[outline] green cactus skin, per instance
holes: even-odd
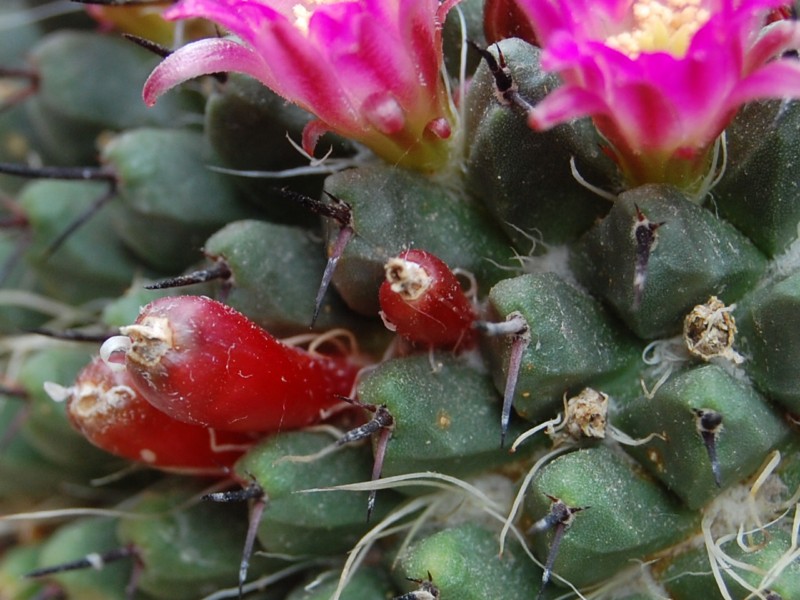
[[[507,264],[510,253],[509,244],[502,232],[489,224],[487,212],[464,194],[422,176],[386,166],[376,166],[346,171],[332,175],[325,181],[325,190],[352,206],[354,235],[338,264],[332,281],[343,298],[353,310],[369,316],[378,315],[378,289],[385,277],[383,265],[385,261],[411,246],[425,249],[437,256],[451,267],[464,269],[474,274],[483,293],[507,274],[497,265]],[[338,225],[328,227],[328,243],[329,253],[338,232]]]
[[[234,585],[237,579],[247,523],[244,507],[239,504],[219,504],[200,501],[201,486],[175,480],[145,491],[135,498],[130,507],[133,514],[120,520],[117,526],[118,545],[133,544],[144,567],[138,581],[138,588],[158,599],[193,600],[224,587]],[[250,572],[257,571],[262,563],[254,559]]]
[[[311,120],[311,115],[298,107],[290,104],[257,81],[240,74],[230,73],[224,85],[218,87],[208,100],[205,112],[205,132],[210,143],[225,167],[243,171],[277,171],[307,166],[308,161],[290,145],[289,139],[299,143],[304,126]],[[313,197],[319,196],[324,180],[324,175],[305,175],[278,179],[269,178],[235,177],[235,183],[249,200],[257,204],[263,211],[265,217],[274,222],[311,226],[318,220],[304,208],[275,194],[275,189],[289,185],[292,190]],[[335,157],[347,156],[355,151],[349,142],[331,134],[325,134],[317,144],[323,153],[332,150]]]
[[[553,572],[579,587],[603,581],[629,565],[632,559],[643,559],[680,541],[698,528],[698,515],[681,506],[656,483],[623,455],[609,448],[601,446],[576,451],[557,458],[543,467],[526,495],[526,512],[533,521],[550,512],[551,501],[547,495],[560,499],[571,508],[589,507],[574,516],[574,521],[563,536],[553,568]],[[539,558],[543,563],[549,552],[552,540],[552,529],[550,533],[537,535],[532,541]]]
[[[344,589],[341,596],[342,600],[386,600],[395,596],[395,591],[383,570],[372,568],[364,568],[355,573]],[[338,584],[339,572],[328,572],[317,576],[311,581],[297,587],[286,596],[286,600],[329,600],[335,591]]]
[[[456,81],[462,55],[459,10],[464,12],[468,38],[482,47],[481,0],[462,0],[444,22],[445,66],[454,95],[450,163],[440,173],[423,175],[382,163],[359,145],[326,134],[312,164],[292,147],[313,117],[241,74],[199,78],[163,96],[151,110],[141,100],[142,83],[159,59],[76,12],[0,35],[0,66],[33,67],[40,75],[38,92],[18,107],[0,111],[0,159],[18,164],[102,166],[117,177],[117,196],[47,259],[41,252],[106,186],[89,182],[33,182],[0,175],[1,217],[17,225],[16,203],[30,216],[33,244],[2,286],[0,310],[0,358],[8,386],[23,386],[32,398],[28,406],[6,394],[0,400],[0,597],[23,598],[61,588],[67,600],[122,599],[132,563],[37,581],[18,580],[19,571],[46,564],[28,534],[43,532],[48,565],[132,543],[142,555],[138,600],[235,597],[248,523],[248,506],[200,502],[200,493],[256,482],[266,491],[247,581],[292,574],[246,595],[250,600],[387,600],[416,592],[430,577],[442,600],[711,600],[800,598],[796,497],[800,483],[800,373],[797,166],[800,102],[753,102],[732,123],[707,198],[689,198],[671,187],[650,185],[624,191],[607,144],[585,118],[539,133],[528,126],[525,103],[536,104],[559,83],[540,68],[541,50],[514,38],[485,49],[493,57],[503,56],[520,103],[498,94],[482,52],[466,51],[471,83]],[[394,419],[380,481],[371,482],[378,437],[334,449],[336,437],[374,415],[356,407],[332,415],[313,431],[283,432],[255,442],[226,481],[193,480],[148,470],[135,473],[80,439],[42,388],[45,379],[65,386],[98,346],[67,345],[24,333],[29,323],[55,329],[85,327],[103,331],[132,323],[143,304],[170,291],[146,292],[141,285],[219,260],[229,261],[231,289],[209,282],[185,290],[223,299],[277,334],[309,339],[345,327],[364,350],[356,400],[386,406]],[[480,347],[455,356],[397,344],[378,318],[378,296],[386,260],[409,248],[422,249],[475,276]],[[686,314],[715,294],[739,326],[733,353],[705,364],[688,355],[679,336]],[[508,441],[532,427],[539,433],[513,454],[500,446],[501,396],[507,385],[510,339],[483,334],[517,310],[527,320],[530,337],[516,389]],[[326,191],[352,206],[353,237],[340,260],[314,331],[308,329],[317,287],[342,225],[288,199],[280,187],[331,203]],[[564,397],[577,396],[587,385],[610,396],[604,441],[553,435]],[[545,591],[541,566],[549,559],[556,532],[530,530],[554,507],[551,496],[579,509],[563,536]],[[66,519],[73,507],[114,508],[126,517],[28,525],[34,515],[6,516],[52,506]],[[697,424],[697,409],[721,414],[722,426],[713,435],[718,473]],[[263,178],[226,175],[208,166],[272,171],[308,165],[312,174]],[[633,232],[642,217],[652,226],[640,296],[634,283],[643,251]],[[6,0],[0,10],[0,30],[21,6],[43,6],[50,0]],[[9,256],[26,229],[0,231],[0,258]],[[730,556],[731,570],[708,560],[713,543]],[[376,508],[367,522],[368,490],[379,486]],[[762,590],[750,596],[735,576]],[[769,568],[778,575],[760,585]]]
[[[102,476],[123,467],[123,462],[112,458],[106,453],[94,447],[69,424],[65,403],[54,402],[44,390],[44,383],[48,381],[67,386],[73,382],[78,372],[90,361],[90,349],[66,343],[56,347],[42,350],[28,357],[19,372],[19,383],[30,397],[30,414],[20,431],[21,435],[47,459],[62,468],[89,476]]]
[[[368,529],[367,514],[367,492],[331,491],[304,493],[298,491],[347,484],[367,480],[372,468],[372,458],[367,446],[341,448],[335,453],[307,462],[284,460],[286,456],[302,457],[315,454],[336,441],[327,434],[308,432],[290,432],[273,436],[256,446],[237,462],[234,470],[242,481],[255,481],[264,491],[267,504],[259,526],[258,536],[262,545],[268,552],[293,556],[327,556],[349,550]],[[388,492],[379,495],[373,519],[380,520],[398,503],[395,494]]]
[[[0,263],[8,269],[3,289],[13,289],[18,291],[34,293],[41,292],[41,286],[35,273],[19,260],[20,247],[26,243],[23,237],[12,231],[0,231]],[[15,333],[21,330],[38,327],[44,323],[46,316],[28,306],[24,301],[0,306],[0,333],[5,334]]]
[[[797,358],[800,354],[800,341],[796,335],[785,335],[796,330],[800,323],[800,272],[752,294],[742,301],[734,314],[740,334],[741,346],[748,357],[743,366],[762,392],[794,413],[800,413],[800,372],[797,368]]]
[[[65,470],[63,466],[49,461],[22,436],[18,434],[7,442],[0,457],[0,499],[11,510],[27,510],[31,502],[48,498],[63,493],[63,487],[72,484],[77,485],[85,481],[85,473],[74,473],[73,469]],[[19,399],[0,396],[0,426],[5,433],[14,425],[23,407]]]
[[[622,194],[606,218],[587,232],[573,248],[570,264],[579,281],[594,293],[604,298],[617,312],[631,330],[646,340],[674,335],[680,332],[684,316],[695,305],[704,302],[713,294],[728,303],[734,302],[757,282],[766,265],[765,259],[752,243],[730,225],[716,219],[713,213],[694,204],[676,189],[666,186],[647,185]],[[639,307],[634,304],[634,274],[636,266],[636,243],[631,231],[637,222],[636,206],[651,223],[663,223],[656,231],[657,241],[650,254],[645,285]]]
[[[326,264],[322,242],[313,239],[308,231],[300,228],[254,220],[245,220],[230,223],[210,237],[205,243],[204,252],[210,258],[224,261],[231,271],[231,288],[226,297],[226,302],[276,335],[289,335],[308,332],[314,309],[314,299]],[[325,297],[313,329],[319,331],[340,327],[361,331],[369,328],[369,322],[350,312],[333,289]],[[376,330],[378,325],[377,319],[373,325]]]
[[[527,252],[531,245],[530,235],[539,236],[544,243],[552,245],[574,240],[611,207],[609,203],[580,185],[570,174],[570,160],[573,156],[582,175],[596,185],[611,185],[616,169],[601,153],[599,139],[591,124],[585,120],[559,126],[547,132],[533,133],[527,125],[525,115],[499,103],[494,94],[494,81],[486,65],[482,63],[471,83],[466,106],[467,115],[466,136],[470,141],[467,171],[468,188],[476,198],[480,198],[521,251]],[[518,39],[508,39],[497,44],[505,57],[520,94],[529,102],[534,103],[559,84],[556,76],[542,72],[539,66],[540,50]],[[494,44],[489,50],[496,56],[497,50]]]
[[[424,355],[392,360],[383,363],[368,375],[359,386],[358,397],[364,403],[386,406],[394,419],[392,435],[387,447],[383,471],[383,477],[419,472],[433,471],[457,477],[463,477],[503,465],[515,457],[499,447],[500,435],[500,400],[488,376],[446,354],[435,354],[432,359]],[[511,437],[521,433],[520,423],[515,423],[510,430]]]
[[[415,584],[402,580],[406,578],[426,580],[429,572],[435,586],[439,589],[442,599],[481,600],[501,596],[506,600],[528,600],[535,598],[540,588],[541,570],[533,566],[517,544],[511,544],[502,556],[498,555],[497,541],[495,533],[473,524],[465,524],[438,532],[415,544],[400,558],[395,578],[398,585],[409,591],[416,589]]]
[[[128,287],[121,295],[104,305],[100,317],[101,322],[108,327],[117,328],[128,325],[135,321],[142,306],[159,298],[175,294],[175,290],[170,289],[154,290],[149,290],[144,287],[154,281],[136,276]],[[180,294],[192,293],[200,295],[211,295],[212,290],[210,285],[198,285],[181,289]]]
[[[748,104],[739,113],[727,130],[728,160],[725,176],[713,191],[714,205],[720,216],[734,225],[751,239],[767,255],[774,256],[785,250],[797,239],[800,220],[800,206],[797,201],[798,171],[795,160],[800,148],[798,133],[800,129],[800,103],[793,101],[785,103],[775,100]]]
[[[89,208],[94,200],[105,192],[105,185],[90,182],[34,181],[25,186],[18,197],[19,206],[26,216],[33,239],[25,257],[27,264],[33,269],[42,288],[52,297],[77,304],[96,298],[116,296],[126,288],[138,266],[113,231],[110,212],[100,211],[79,228],[80,235],[73,235],[66,239],[56,253],[47,252],[49,247],[73,220]]]
[[[528,323],[531,340],[523,356],[513,402],[515,410],[526,419],[536,421],[552,417],[561,403],[563,394],[568,391],[576,392],[598,379],[618,373],[639,357],[640,350],[635,340],[619,331],[610,315],[591,297],[551,273],[525,275],[504,280],[491,289],[489,296],[490,320],[502,321],[512,312],[519,311]],[[500,390],[505,389],[508,366],[509,343],[503,336],[488,338],[486,345],[490,367],[496,387]]]
[[[0,588],[7,597],[17,600],[32,600],[42,593],[44,586],[42,582],[24,578],[25,574],[37,568],[43,543],[36,543],[14,547],[5,552],[0,562]]]
[[[108,518],[93,517],[75,521],[59,528],[48,540],[39,553],[39,568],[57,565],[80,559],[92,553],[101,553],[121,547],[115,534],[116,520]],[[63,589],[69,598],[81,598],[87,600],[126,600],[125,589],[130,580],[133,563],[130,559],[107,564],[100,570],[88,569],[49,575],[48,580],[55,581]]]
[[[228,177],[206,168],[216,161],[202,135],[189,130],[144,128],[125,131],[104,146],[102,161],[118,175],[119,197],[113,201],[111,206],[115,233],[139,258],[163,272],[174,273],[200,258],[200,249],[206,238],[230,221],[253,216],[254,210],[238,201],[236,191]]]
[[[44,37],[30,55],[30,61],[39,74],[41,84],[36,95],[26,106],[39,138],[53,160],[61,164],[83,165],[95,162],[97,155],[96,138],[104,131],[119,131],[135,127],[150,126],[169,127],[186,120],[186,110],[192,108],[185,93],[172,95],[152,110],[142,103],[139,89],[159,59],[150,53],[121,38],[89,32],[71,31],[59,31]]]
[[[630,452],[659,479],[692,509],[702,508],[721,491],[715,484],[708,454],[697,428],[694,409],[713,410],[722,415],[722,427],[716,437],[716,451],[720,466],[720,482],[723,489],[749,476],[759,467],[770,450],[781,444],[791,432],[775,412],[751,386],[734,378],[717,365],[705,365],[675,374],[656,391],[652,399],[643,396],[618,408],[614,423],[633,437],[642,438],[652,433],[663,434],[667,441],[656,438],[646,445],[631,448]]]

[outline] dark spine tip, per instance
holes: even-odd
[[[208,268],[191,272],[187,274],[161,280],[144,286],[147,290],[160,290],[197,284],[219,279],[225,281],[231,278],[232,272],[227,262],[223,259],[218,259],[215,264]]]
[[[375,445],[374,461],[371,476],[371,481],[376,481],[380,479],[388,445],[392,435],[392,428],[386,425],[380,432],[378,439]],[[377,490],[372,490],[369,495],[367,506],[367,510],[366,521],[369,522],[374,511],[377,495]],[[386,409],[386,415],[391,416]]]
[[[506,321],[499,323],[475,322],[474,326],[488,335],[504,335],[511,336],[511,341],[501,415],[501,432],[500,447],[504,448],[510,422],[511,410],[522,363],[522,359],[531,339],[528,323],[522,314],[516,311],[507,315]]]
[[[83,342],[98,343],[104,342],[108,339],[116,334],[112,332],[88,332],[74,329],[68,330],[54,330],[46,328],[31,328],[24,331],[26,332],[45,336],[54,339]]]
[[[89,554],[82,558],[76,560],[37,569],[29,572],[24,575],[25,578],[33,579],[55,574],[77,570],[92,568],[100,570],[108,564],[130,557],[135,556],[136,552],[133,546],[128,545],[101,553],[95,553]]]
[[[148,39],[128,33],[123,33],[122,36],[126,39],[162,58],[165,58],[173,53],[171,49]]]
[[[106,181],[116,186],[117,180],[117,175],[112,169],[105,167],[65,167],[55,166],[33,167],[27,165],[15,163],[0,163],[0,172],[7,175],[37,179],[49,179],[83,181]]]
[[[323,217],[330,218],[338,222],[343,227],[348,227],[352,226],[352,210],[350,205],[343,200],[326,191],[323,191],[327,197],[332,200],[332,203],[325,202],[286,188],[280,188],[276,191],[285,198],[298,203],[313,213]]]
[[[237,490],[232,490],[207,494],[201,497],[202,500],[222,503],[235,502],[242,502],[254,499],[259,500],[264,499],[266,495],[262,487],[254,482],[245,487]]]
[[[513,82],[507,70],[504,56],[498,45],[494,44],[498,52],[499,62],[486,48],[482,48],[473,41],[467,39],[467,43],[478,52],[486,63],[495,80],[495,85],[498,93],[504,94],[513,87]]]
[[[238,583],[238,595],[239,599],[243,598],[244,590],[244,584],[246,580],[249,568],[250,560],[253,552],[255,541],[262,516],[267,504],[266,496],[264,494],[260,487],[259,488],[262,492],[256,499],[251,509],[247,533],[240,563]],[[254,486],[258,487],[255,483],[250,486]]]
[[[45,260],[52,256],[69,237],[83,225],[106,204],[116,196],[117,190],[116,179],[109,180],[105,179],[110,185],[106,192],[97,197],[88,207],[74,218],[65,228],[44,250],[43,255]]]
[[[313,328],[320,313],[323,301],[335,273],[336,267],[348,244],[354,235],[354,231],[349,225],[341,227],[337,236],[325,267],[315,299],[314,308],[310,325]]]
[[[702,440],[708,456],[714,481],[717,487],[721,489],[721,466],[717,452],[717,439],[722,427],[723,415],[717,411],[706,409],[693,409],[695,416],[697,430]]]
[[[658,228],[662,226],[665,222],[653,223],[646,217],[637,204],[633,204],[636,212],[635,222],[632,229],[632,234],[635,244],[635,260],[633,286],[633,298],[632,307],[635,311],[639,309],[648,275],[649,263],[650,258],[657,241],[656,232]]]

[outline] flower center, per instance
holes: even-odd
[[[667,52],[678,58],[684,57],[694,34],[710,19],[710,11],[702,6],[704,0],[636,0],[632,6],[633,25],[630,30],[606,38],[606,44],[634,58],[643,52]]]
[[[305,34],[307,34],[311,17],[318,5],[331,4],[339,3],[343,0],[302,0],[292,7],[292,14],[294,17],[294,25]]]

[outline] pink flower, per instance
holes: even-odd
[[[165,12],[166,19],[201,17],[214,21],[236,35],[237,39],[205,39],[178,49],[156,68],[144,86],[144,100],[151,106],[160,94],[183,81],[208,73],[234,71],[251,75],[282,96],[318,117],[304,131],[304,147],[311,153],[320,135],[329,130],[363,143],[387,161],[430,172],[446,162],[452,117],[449,98],[440,73],[442,58],[441,26],[447,12],[458,0],[391,0],[182,0]]]
[[[532,109],[528,122],[534,129],[545,129],[577,117],[591,116],[598,130],[604,135],[629,185],[665,181],[696,192],[706,172],[712,167],[710,157],[714,143],[742,104],[756,99],[800,97],[800,63],[794,58],[782,58],[782,53],[800,45],[800,25],[795,21],[779,20],[765,27],[771,11],[785,4],[779,0],[515,0],[530,20],[543,49],[542,68],[559,73],[564,84]]]

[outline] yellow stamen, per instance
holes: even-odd
[[[630,30],[606,38],[606,44],[621,51],[633,58],[644,52],[667,52],[679,58],[685,56],[693,36],[710,18],[710,12],[702,6],[704,0],[637,0],[632,6],[633,25]]]

